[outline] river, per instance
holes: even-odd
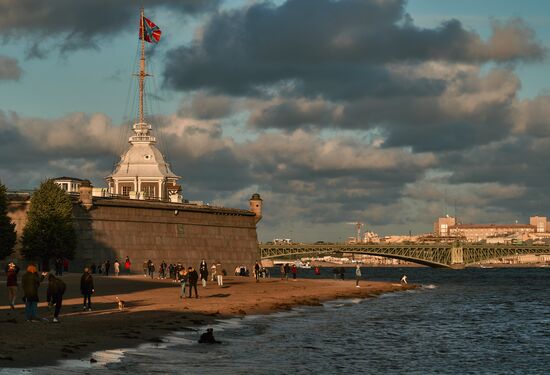
[[[363,268],[364,277],[374,280],[397,282],[403,272],[407,274],[410,282],[422,285],[417,290],[387,294],[366,300],[344,300],[332,301],[317,307],[301,307],[285,312],[220,321],[213,328],[221,345],[200,345],[195,342],[204,329],[175,332],[165,338],[165,343],[144,345],[136,349],[104,352],[93,354],[100,362],[92,365],[83,361],[66,361],[55,367],[32,369],[32,373],[111,373],[265,374],[550,374],[550,268],[506,268],[454,270],[423,268],[398,269],[392,268]],[[310,270],[300,272],[302,277],[315,277]],[[322,275],[332,277],[332,271],[326,268]],[[25,369],[9,373],[26,373]]]

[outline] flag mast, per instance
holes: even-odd
[[[149,75],[145,71],[145,40],[144,9],[142,5],[140,13],[140,19],[141,41],[141,56],[140,60],[139,83],[139,122],[141,128],[144,121],[144,112],[143,108],[144,92],[144,83],[145,77]]]

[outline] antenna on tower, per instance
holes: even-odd
[[[349,222],[346,224],[354,225],[356,226],[357,232],[356,243],[362,243],[361,236],[361,230],[364,225],[364,223],[360,222]]]
[[[445,188],[444,195],[444,203],[445,209],[444,208],[445,213],[444,211],[445,216],[448,216],[447,198],[447,188]]]

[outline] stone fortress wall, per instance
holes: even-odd
[[[156,271],[163,259],[167,264],[176,263],[197,268],[203,257],[210,267],[213,262],[220,262],[228,274],[232,274],[235,267],[242,265],[251,268],[258,259],[256,224],[261,217],[261,198],[255,194],[250,202],[251,210],[246,210],[154,201],[100,198],[87,196],[81,192],[80,197],[74,199],[73,213],[78,242],[75,259],[70,262],[70,272],[77,272],[94,261],[96,265],[108,259],[113,263],[117,258],[122,265],[127,255],[131,259],[132,265],[132,273],[141,273],[144,260],[150,259],[155,263]],[[30,205],[28,200],[11,200],[9,213],[16,224],[16,228],[19,237],[26,222],[26,213]],[[14,256],[8,258],[19,258],[17,251]]]

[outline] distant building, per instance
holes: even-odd
[[[548,228],[548,226],[547,217],[535,216],[531,217],[530,218],[530,224],[536,228],[536,233],[546,233]]]
[[[52,180],[65,191],[69,193],[78,193],[83,180],[78,178],[62,176],[62,177],[53,178]]]
[[[549,227],[546,217],[536,216],[530,218],[530,224],[524,224],[519,223],[511,224],[467,224],[457,223],[456,218],[449,216],[437,218],[437,220],[434,224],[434,235],[441,237],[454,237],[461,238],[469,242],[479,242],[484,241],[492,243],[496,243],[509,242],[515,240],[524,240],[535,234],[547,233]]]

